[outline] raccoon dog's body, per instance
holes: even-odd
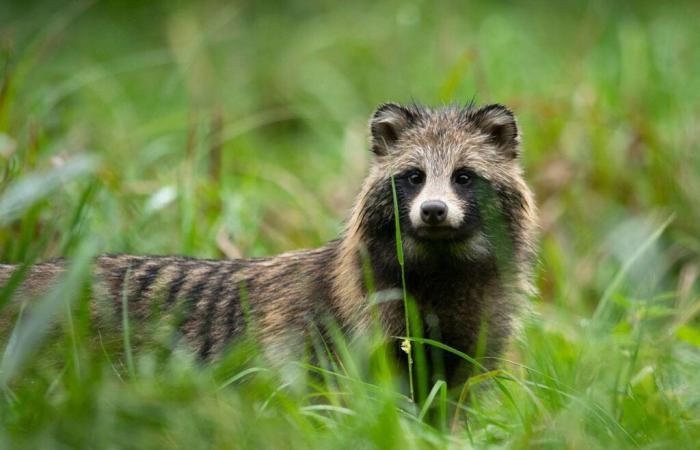
[[[375,159],[342,236],[319,249],[287,253],[275,257],[250,260],[215,261],[177,257],[101,256],[95,261],[96,296],[109,301],[94,301],[118,313],[123,299],[128,299],[128,309],[136,319],[176,310],[183,312],[177,327],[202,359],[217,355],[246,328],[248,314],[268,355],[298,356],[306,338],[332,319],[351,337],[371,328],[376,313],[386,335],[400,336],[405,333],[404,309],[400,294],[372,306],[366,284],[366,272],[371,274],[375,291],[392,294],[402,289],[401,271],[397,260],[392,185],[394,179],[402,234],[407,292],[415,301],[425,327],[423,333],[465,353],[476,352],[477,341],[484,343],[486,355],[496,355],[513,328],[513,318],[529,289],[536,218],[531,192],[523,181],[519,161],[519,133],[513,114],[504,106],[426,108],[385,103],[370,119],[371,144]],[[28,294],[42,291],[63,269],[62,261],[43,263],[31,268],[21,290]],[[445,358],[448,378],[457,373],[456,359]],[[0,284],[5,282],[13,266],[0,266]]]

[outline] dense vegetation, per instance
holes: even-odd
[[[509,2],[432,3],[428,2],[242,2],[236,5],[207,2],[27,3],[4,1],[0,5],[0,262],[27,263],[66,254],[74,262],[70,276],[41,302],[39,312],[15,326],[0,363],[0,448],[57,448],[440,448],[444,447],[573,448],[695,448],[700,439],[700,131],[700,35],[697,31],[698,4],[536,2],[526,7]],[[243,344],[218,364],[201,366],[182,352],[132,351],[128,332],[113,351],[92,331],[84,303],[87,260],[97,252],[175,253],[206,257],[260,256],[319,244],[336,236],[367,169],[366,120],[375,105],[384,101],[463,102],[471,100],[509,104],[517,112],[525,139],[524,165],[541,209],[542,240],[533,311],[497,371],[479,374],[460,392],[446,396],[441,384],[426,387],[432,396],[414,405],[380,356],[341,355],[342,363],[315,367],[300,363],[292,373],[269,370],[256,355],[254,343]],[[45,339],[52,318],[62,330]],[[0,305],[8,302],[8,289],[0,292]]]

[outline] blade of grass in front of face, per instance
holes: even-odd
[[[409,382],[409,390],[411,399],[415,401],[413,374],[413,361],[411,345],[409,339],[411,335],[409,314],[408,297],[405,275],[403,247],[400,224],[398,201],[394,176],[392,174],[391,178],[394,218],[395,237],[397,258],[400,268],[401,276],[406,337],[401,343],[401,347],[407,355],[407,370]]]

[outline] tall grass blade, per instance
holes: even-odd
[[[401,343],[401,348],[407,355],[407,360],[410,398],[415,401],[414,383],[413,376],[413,357],[410,338],[411,336],[411,330],[410,326],[408,296],[406,285],[404,262],[403,246],[400,226],[399,209],[394,176],[392,175],[391,180],[394,215],[395,239],[396,245],[397,259],[400,267],[402,284],[403,302],[405,317],[406,338]]]
[[[599,321],[604,313],[607,309],[613,295],[617,290],[634,264],[659,238],[665,230],[674,220],[676,214],[672,214],[644,241],[624,263],[604,292],[592,316],[592,320],[594,323]]]
[[[64,307],[69,307],[78,296],[84,283],[89,277],[89,269],[96,246],[94,242],[89,240],[82,243],[65,272],[47,292],[33,304],[24,309],[24,313],[17,322],[5,350],[0,367],[0,383],[6,385],[17,376],[28,359],[51,329],[56,319]]]
[[[438,402],[439,421],[440,427],[444,426],[447,412],[446,408],[447,390],[447,383],[443,380],[438,380],[433,386],[424,403],[418,416],[419,421],[424,419],[438,394],[440,395]]]
[[[24,176],[10,185],[5,193],[0,198],[0,226],[7,225],[16,219],[26,210],[40,200],[48,196],[65,183],[87,175],[96,169],[97,163],[94,158],[86,156],[80,156],[72,159],[60,166],[42,173],[34,173]]]
[[[134,377],[135,371],[132,349],[130,323],[128,309],[129,298],[128,297],[128,286],[131,268],[127,268],[121,292],[122,331],[123,343],[127,367],[130,376]]]

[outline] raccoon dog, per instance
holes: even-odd
[[[214,358],[246,330],[247,314],[255,325],[254,333],[272,359],[293,358],[302,354],[307,338],[331,320],[351,338],[369,331],[377,319],[386,336],[405,335],[402,273],[397,256],[393,185],[395,189],[404,258],[406,292],[413,299],[422,325],[419,331],[467,354],[498,355],[514,327],[516,316],[532,289],[530,281],[534,255],[536,212],[531,192],[523,179],[520,163],[520,133],[513,113],[503,105],[429,108],[388,103],[380,106],[370,119],[370,148],[375,157],[341,237],[317,249],[292,252],[269,258],[238,260],[203,260],[172,256],[103,255],[95,259],[94,308],[97,314],[119,315],[125,298],[131,315],[140,321],[156,313],[182,312],[177,328],[191,348],[203,359]],[[64,270],[64,262],[59,260],[31,266],[19,294],[26,296],[44,291]],[[459,358],[441,353],[440,363],[448,380],[457,380],[466,374]],[[0,284],[4,284],[14,268],[0,265]],[[370,273],[376,295],[368,291],[366,273]]]

